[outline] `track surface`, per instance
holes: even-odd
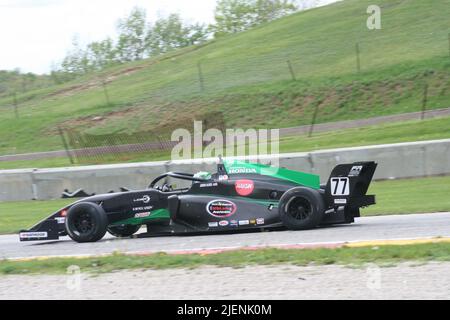
[[[20,243],[17,235],[0,236],[0,258],[11,258],[78,255],[107,254],[116,251],[131,253],[146,252],[170,252],[237,248],[249,246],[273,246],[321,244],[378,240],[412,239],[434,237],[450,237],[450,213],[434,213],[432,214],[421,214],[369,217],[359,218],[355,224],[323,228],[306,231],[281,231],[193,236],[156,237],[136,239],[118,239],[107,237],[98,243],[80,244],[76,243],[67,238],[54,242],[28,242]]]

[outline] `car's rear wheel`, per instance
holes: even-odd
[[[123,225],[119,226],[112,226],[107,228],[107,231],[112,235],[116,237],[129,237],[133,235],[137,232],[138,232],[141,227],[140,225]]]
[[[95,242],[103,238],[107,230],[108,220],[105,212],[102,207],[94,203],[85,202],[87,203],[79,203],[73,206],[68,210],[65,223],[66,231],[70,238],[79,243],[91,242]]]
[[[317,190],[303,187],[297,187],[287,191],[280,199],[279,210],[280,219],[287,228],[294,230],[302,230],[315,228],[323,219],[325,211],[325,206],[324,201],[321,195]]]

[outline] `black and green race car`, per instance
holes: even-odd
[[[354,218],[360,216],[360,208],[375,204],[375,196],[366,194],[377,166],[376,162],[365,162],[338,165],[333,170],[326,185],[320,185],[320,178],[316,175],[254,163],[234,161],[220,161],[216,173],[212,174],[204,172],[196,174],[170,172],[157,177],[145,190],[99,195],[85,198],[59,210],[30,229],[20,232],[20,241],[55,240],[67,235],[77,242],[94,242],[102,239],[107,232],[118,237],[128,237],[138,232],[142,225],[147,225],[147,235],[171,234],[204,233],[244,230],[277,228],[281,227],[293,230],[302,230],[314,228],[321,225],[354,223]],[[168,178],[188,181],[188,187],[180,189],[175,189],[167,183]]]

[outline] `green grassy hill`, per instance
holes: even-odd
[[[450,59],[449,54],[450,0],[415,0],[377,1],[382,10],[382,30],[367,30],[366,25],[368,0],[346,0],[328,6],[298,13],[240,34],[218,39],[198,47],[191,47],[156,58],[114,67],[99,74],[93,74],[64,85],[37,90],[19,96],[19,119],[15,118],[10,97],[0,97],[0,154],[53,150],[62,148],[56,127],[83,126],[89,133],[99,133],[147,130],[157,126],[161,128],[180,117],[204,113],[213,110],[223,112],[228,127],[285,127],[309,123],[315,108],[319,107],[318,122],[360,118],[420,110],[424,84],[429,83],[429,108],[450,107]],[[360,73],[356,69],[355,43],[359,43],[361,67]],[[108,103],[100,79],[107,81]],[[287,60],[291,64],[295,79],[289,69]]]

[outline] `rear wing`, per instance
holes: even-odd
[[[375,195],[366,195],[374,174],[378,164],[374,162],[359,162],[351,164],[344,164],[336,166],[331,173],[325,189],[325,200],[330,207],[335,207],[346,206],[344,207],[355,209],[375,204]]]

